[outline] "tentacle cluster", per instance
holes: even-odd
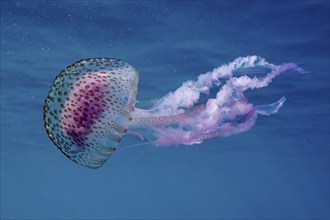
[[[249,89],[259,89],[265,87],[277,76],[287,71],[292,71],[305,72],[302,68],[293,63],[289,63],[281,65],[276,65],[269,63],[263,58],[256,56],[250,56],[246,57],[241,57],[228,64],[223,65],[210,72],[200,75],[196,81],[188,81],[183,83],[181,87],[163,97],[150,108],[145,110],[137,109],[133,114],[133,120],[130,127],[133,129],[141,127],[144,135],[154,140],[159,145],[184,144],[188,145],[199,143],[207,139],[219,136],[226,136],[243,132],[251,128],[255,123],[258,114],[269,115],[276,113],[285,101],[285,97],[274,103],[269,105],[255,106],[244,96],[244,92]],[[217,92],[215,97],[208,96],[212,87],[217,87]],[[202,104],[198,103],[202,94],[207,95],[208,99]]]

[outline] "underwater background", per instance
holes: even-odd
[[[123,1],[1,1],[1,215],[1,219],[149,219],[329,219],[329,12],[329,1]],[[275,64],[290,62],[302,64],[308,74],[291,73],[278,76],[267,88],[247,92],[246,96],[256,104],[272,103],[284,95],[288,99],[277,114],[270,116],[259,116],[256,125],[250,130],[242,134],[208,140],[199,145],[156,147],[150,144],[125,149],[114,153],[104,166],[95,170],[83,167],[72,162],[61,153],[47,136],[43,124],[43,105],[53,80],[62,69],[81,59],[95,57],[112,57],[122,59],[135,67],[140,73],[138,100],[160,97],[177,88],[186,80],[195,80],[198,76],[238,57],[256,54]]]

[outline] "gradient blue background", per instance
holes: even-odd
[[[57,1],[1,1],[1,219],[36,219],[131,218],[204,219],[208,218],[243,219],[329,219],[329,1],[231,1],[203,2],[175,1],[171,2]],[[292,74],[280,76],[267,88],[246,93],[255,104],[270,103],[285,95],[288,99],[278,114],[270,117],[259,117],[256,126],[248,132],[234,136],[209,140],[199,145],[159,148],[149,145],[116,152],[102,168],[94,170],[82,167],[68,160],[50,141],[43,126],[42,112],[43,104],[54,78],[62,69],[80,59],[92,57],[112,57],[121,58],[137,68],[141,75],[138,99],[159,97],[180,86],[183,81],[196,79],[198,75],[230,61],[238,56],[259,55],[276,64],[291,62],[302,64],[310,73],[306,75]]]

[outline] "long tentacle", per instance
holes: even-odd
[[[136,101],[135,107],[137,108],[146,109],[151,107],[157,103],[160,99],[161,98],[151,98],[151,99]]]
[[[165,115],[161,115],[153,116],[154,114],[147,110],[137,109],[135,109],[133,119],[130,124],[130,128],[147,128],[158,127],[162,127],[170,125],[181,122],[185,119],[190,117],[205,108],[205,105],[201,104],[197,106],[195,106],[187,110],[183,110],[182,109],[180,113]]]
[[[220,136],[227,136],[244,132],[248,130],[255,124],[257,117],[258,114],[266,115],[268,116],[277,113],[278,111],[284,103],[286,99],[284,96],[281,99],[274,103],[267,105],[262,105],[254,107],[239,123],[225,123],[220,126],[217,128],[209,132],[206,132],[201,135],[194,141],[192,142],[201,142],[208,139]]]

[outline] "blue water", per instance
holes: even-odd
[[[181,1],[164,2],[74,1],[1,1],[1,219],[85,219],[108,218],[119,219],[127,218],[188,219],[329,219],[329,1],[209,1],[205,2]],[[260,116],[255,126],[248,132],[233,136],[208,140],[199,145],[158,148],[151,145],[147,145],[116,152],[102,168],[93,170],[78,165],[70,161],[56,148],[48,137],[43,126],[43,104],[54,78],[62,69],[80,59],[92,57],[114,57],[122,59],[134,66],[140,73],[138,99],[159,97],[180,86],[183,81],[196,79],[198,75],[233,60],[238,56],[258,55],[275,64],[290,62],[302,64],[309,74],[288,74],[280,76],[267,88],[246,93],[255,104],[272,103],[285,94],[287,101],[278,113],[270,117]]]

